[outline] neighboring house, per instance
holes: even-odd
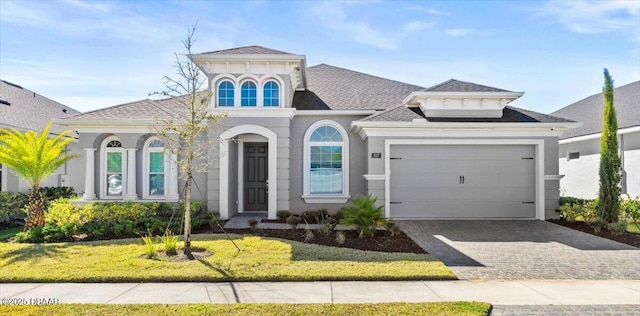
[[[295,213],[316,209],[338,210],[346,205],[351,197],[370,194],[378,199],[388,217],[399,219],[422,218],[543,218],[554,217],[558,202],[558,136],[566,129],[577,126],[575,122],[507,105],[524,94],[451,79],[429,89],[324,64],[307,68],[306,57],[257,46],[251,46],[191,55],[192,59],[209,78],[208,87],[213,94],[210,106],[211,113],[226,113],[221,132],[213,131],[208,135],[221,141],[209,158],[213,163],[208,172],[196,175],[195,198],[205,200],[210,211],[218,211],[224,219],[239,213],[260,211],[275,219],[277,210],[288,210]],[[162,119],[179,114],[173,99],[139,101],[85,113],[56,121],[77,130],[87,165],[77,171],[86,170],[84,200],[177,200],[180,192],[176,167],[162,149],[162,141],[154,135],[152,126]]]
[[[598,196],[599,186],[600,140],[603,122],[604,99],[602,93],[598,93],[561,109],[551,114],[557,116],[585,123],[582,127],[566,131],[560,138],[559,155],[559,161],[560,173],[565,175],[561,182],[561,195],[585,198],[594,198]],[[640,80],[614,89],[614,105],[617,115],[620,155],[623,169],[621,185],[622,193],[634,197],[640,195]]]
[[[48,122],[54,119],[79,114],[80,112],[15,84],[2,80],[0,80],[0,128],[11,129],[16,129],[24,132],[30,130],[40,133]],[[0,191],[22,192],[31,189],[30,185],[16,176],[5,166],[0,166]],[[68,165],[76,162],[72,161],[67,163],[53,173],[41,186],[73,186],[77,189],[83,189],[84,182],[73,182],[67,174]],[[49,131],[53,134],[57,134],[65,130],[64,126],[54,124]],[[68,145],[70,153],[78,153],[77,142]]]

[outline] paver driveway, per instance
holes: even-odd
[[[461,279],[587,279],[615,279],[640,280],[640,249],[627,245],[584,233],[555,224],[537,220],[509,221],[482,221],[427,220],[423,221],[396,221],[402,230],[424,249],[442,261]]]

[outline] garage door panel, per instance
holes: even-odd
[[[494,173],[498,172],[505,173],[527,173],[528,169],[533,165],[533,160],[525,160],[520,158],[514,159],[492,159],[480,160],[471,157],[454,160],[426,158],[421,160],[419,159],[396,159],[392,160],[392,169],[395,174],[415,174],[419,173],[426,174],[432,174],[434,169],[441,173],[454,173],[458,174],[471,173],[475,173],[481,168],[483,172],[489,172]]]
[[[531,218],[531,214],[535,212],[534,204],[523,204],[515,202],[504,202],[497,204],[492,201],[489,202],[478,201],[474,202],[452,204],[444,202],[435,202],[427,204],[419,202],[403,202],[401,205],[403,209],[402,213],[393,217],[398,219],[407,218],[423,218],[427,219],[450,218],[466,218],[470,219],[475,218]],[[400,205],[393,204],[392,207]]]
[[[391,168],[390,212],[392,218],[535,218],[535,187],[535,175],[534,146],[528,145],[398,145],[391,148]]]
[[[396,191],[392,191],[392,197],[391,201],[408,202],[422,202],[426,204],[434,202],[461,201],[467,201],[471,202],[476,201],[493,201],[497,203],[502,201],[515,202],[519,203],[533,201],[534,194],[516,187],[504,188],[505,187],[491,188],[486,187],[472,188],[446,187],[441,188],[433,188],[429,189],[419,188],[407,188]]]

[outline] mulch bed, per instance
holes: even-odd
[[[628,232],[621,234],[617,235],[603,228],[603,229],[598,232],[595,231],[591,226],[584,222],[577,221],[573,222],[568,222],[564,220],[560,219],[551,219],[547,221],[567,227],[587,233],[604,238],[627,244],[636,247],[640,248],[640,234]]]
[[[377,231],[374,237],[369,237],[359,238],[355,230],[344,231],[345,237],[345,242],[341,244],[336,243],[336,232],[329,235],[325,235],[313,229],[314,237],[306,243],[336,247],[340,247],[371,251],[386,252],[421,253],[427,253],[403,232],[400,232],[394,236],[390,236],[390,233],[386,231]],[[254,230],[248,229],[225,229],[227,233],[254,235],[257,236],[278,238],[297,241],[304,242],[307,232],[303,229],[258,229]]]

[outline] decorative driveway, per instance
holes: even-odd
[[[425,250],[442,261],[461,279],[523,280],[528,279],[587,279],[596,280],[615,279],[640,280],[640,249],[627,245],[581,232],[552,223],[536,220],[507,221],[499,220],[457,220],[414,220],[410,221],[396,221],[402,230]]]

